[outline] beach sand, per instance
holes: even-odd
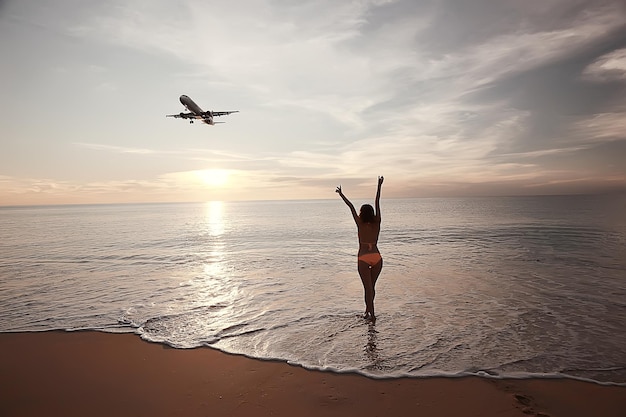
[[[361,416],[551,416],[555,417],[598,416],[626,416],[626,388],[559,379],[495,380],[475,377],[459,378],[411,378],[376,380],[353,374],[340,374],[308,370],[277,361],[265,361],[227,354],[208,348],[181,350],[146,342],[132,334],[110,334],[92,331],[78,332],[55,331],[36,333],[0,333],[0,416],[7,416]]]

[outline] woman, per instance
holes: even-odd
[[[343,193],[341,187],[337,187],[336,191],[347,205],[350,209],[358,230],[359,249],[358,254],[358,271],[364,287],[366,308],[364,318],[375,321],[374,303],[375,293],[375,285],[383,266],[383,260],[377,247],[377,243],[380,231],[381,220],[380,203],[380,197],[381,187],[384,179],[381,175],[378,179],[377,191],[375,201],[375,211],[369,203],[362,206],[358,216],[353,205]]]

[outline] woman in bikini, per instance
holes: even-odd
[[[364,287],[366,308],[364,318],[375,321],[374,305],[375,291],[375,285],[383,266],[383,261],[377,246],[381,222],[380,197],[381,187],[384,179],[381,175],[378,179],[377,191],[375,201],[375,210],[370,204],[363,204],[358,215],[353,205],[343,193],[341,187],[337,187],[336,191],[350,209],[358,230],[359,249],[358,254],[358,271]]]

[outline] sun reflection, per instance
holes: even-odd
[[[224,212],[224,203],[220,201],[212,201],[205,204],[205,230],[209,238],[206,244],[207,256],[205,261],[204,270],[205,276],[213,278],[221,276],[224,272],[223,268],[224,260],[224,243],[221,238],[225,231]]]
[[[208,230],[210,236],[221,236],[224,232],[223,207],[223,201],[212,201],[206,203],[206,211],[205,215],[206,223]]]

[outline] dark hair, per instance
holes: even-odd
[[[371,223],[373,222],[375,218],[375,214],[374,209],[371,205],[367,204],[365,204],[361,206],[359,216],[362,221],[366,223]]]

